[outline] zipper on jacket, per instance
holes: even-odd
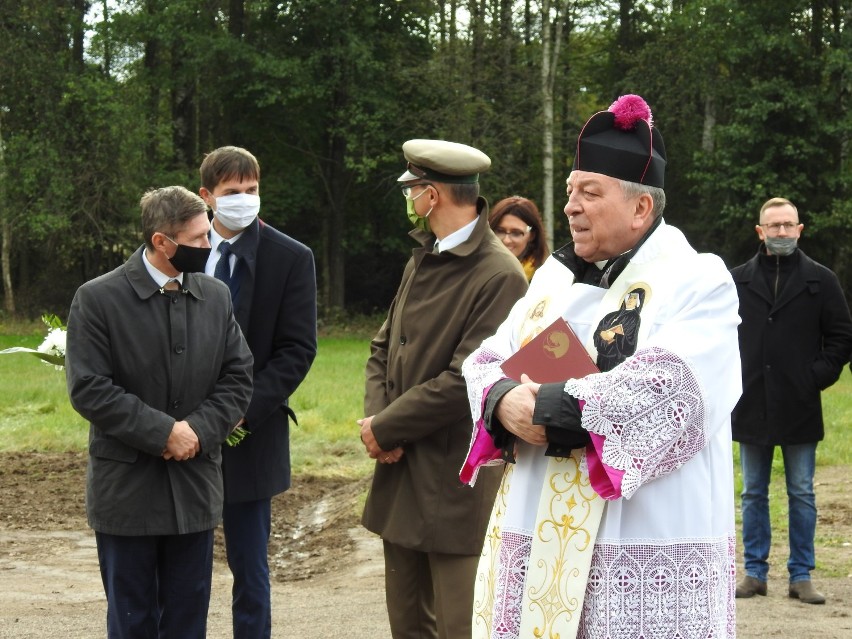
[[[774,300],[777,300],[778,291],[778,287],[780,279],[780,256],[775,255],[776,259],[776,268],[774,288]]]

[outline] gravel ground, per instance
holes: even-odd
[[[99,576],[93,535],[85,524],[82,505],[84,459],[81,455],[0,454],[0,639],[92,639],[105,636],[105,602]],[[291,491],[273,501],[273,539],[269,548],[273,577],[273,638],[337,637],[368,639],[389,637],[384,596],[381,541],[358,525],[356,507],[364,482],[343,486],[327,480],[299,478]],[[818,567],[814,574],[815,584],[830,598],[825,606],[809,606],[788,598],[784,566],[786,559],[785,534],[776,534],[768,596],[737,601],[737,626],[739,639],[774,637],[834,639],[852,639],[852,508],[849,501],[852,485],[849,467],[817,468],[817,495],[820,512],[817,545]],[[207,636],[214,639],[230,637],[230,579],[218,538]]]

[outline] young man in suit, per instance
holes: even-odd
[[[268,639],[271,634],[271,604],[267,551],[271,522],[271,498],[290,487],[289,418],[296,418],[287,401],[309,371],[316,353],[316,285],[313,255],[309,248],[258,219],[260,204],[259,189],[260,169],[257,159],[244,148],[225,146],[207,154],[200,167],[200,195],[213,211],[210,238],[212,250],[205,271],[228,283],[233,299],[234,313],[255,359],[253,396],[240,426],[250,433],[237,445],[223,447],[223,469],[225,488],[224,531],[228,563],[234,577],[232,610],[234,639]]]

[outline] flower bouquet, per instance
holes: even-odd
[[[48,328],[48,332],[42,343],[35,349],[23,347],[14,347],[1,350],[0,354],[19,353],[29,353],[37,357],[47,364],[52,365],[58,370],[63,370],[65,362],[66,340],[66,329],[63,323],[56,315],[46,314],[41,318]]]

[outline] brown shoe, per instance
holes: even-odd
[[[801,602],[809,604],[824,604],[826,600],[825,596],[816,590],[810,580],[804,580],[789,584],[789,598],[798,598]]]
[[[737,584],[735,594],[736,598],[750,598],[757,594],[757,595],[766,596],[767,592],[767,583],[754,577],[746,576]]]

